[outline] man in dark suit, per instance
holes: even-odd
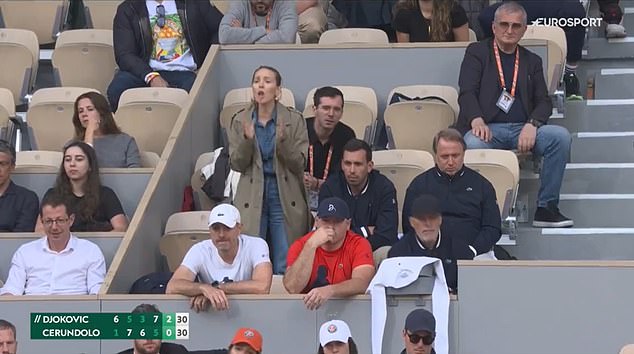
[[[558,207],[560,189],[570,149],[571,139],[569,132],[565,128],[547,124],[552,111],[552,105],[548,95],[540,57],[518,44],[525,32],[527,15],[523,7],[512,1],[500,6],[495,13],[495,18],[492,26],[494,38],[469,45],[462,63],[459,80],[460,92],[459,98],[460,112],[457,126],[464,135],[468,149],[487,148],[517,150],[522,153],[531,151],[544,158],[541,176],[537,207],[533,223],[533,227],[569,227],[573,225],[573,221],[561,214]]]

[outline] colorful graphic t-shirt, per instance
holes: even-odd
[[[147,0],[146,4],[148,11],[153,42],[152,53],[150,60],[150,65],[155,71],[164,70],[168,71],[187,70],[192,71],[196,70],[196,65],[185,37],[183,25],[177,12],[176,3],[172,0],[167,0],[160,2],[153,0]],[[163,6],[164,12],[158,8],[161,4]]]

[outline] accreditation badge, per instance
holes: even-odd
[[[509,94],[505,89],[503,89],[501,94],[497,101],[496,106],[506,113],[507,115],[509,112],[511,107],[514,102],[514,97]]]

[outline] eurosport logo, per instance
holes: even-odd
[[[535,26],[547,26],[570,27],[574,27],[580,25],[584,27],[600,27],[602,23],[603,18],[538,18],[530,23]]]

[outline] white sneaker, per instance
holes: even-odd
[[[625,29],[623,25],[619,24],[608,24],[606,28],[606,38],[621,38],[626,37],[627,34]]]

